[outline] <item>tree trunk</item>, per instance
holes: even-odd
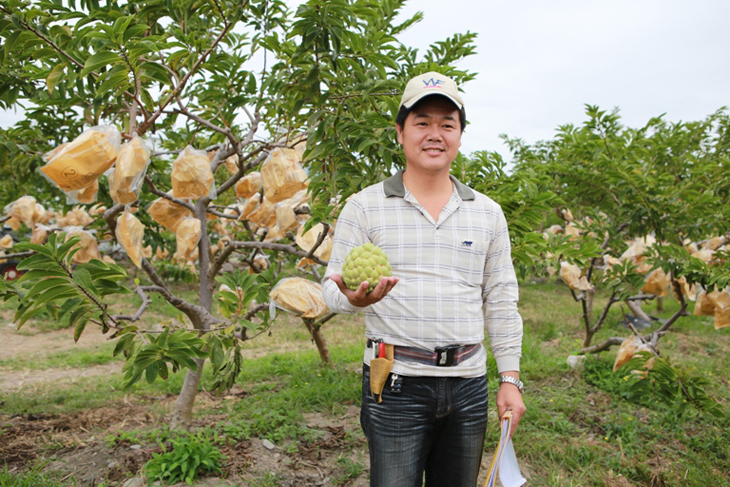
[[[663,313],[664,311],[663,303],[663,299],[660,295],[658,298],[657,296],[657,304],[656,309],[657,313]]]
[[[198,245],[199,255],[199,305],[210,313],[212,307],[212,289],[208,275],[210,264],[210,241],[207,232],[207,216],[206,212],[209,198],[202,198],[197,202],[195,215],[201,222],[201,237]],[[198,371],[187,370],[184,382],[175,404],[172,420],[172,429],[189,429],[192,421],[193,406],[199,389],[204,367],[205,359],[195,359],[198,366]],[[193,321],[193,327],[202,332],[208,331],[211,325],[202,319]]]
[[[189,429],[192,421],[192,414],[194,402],[198,391],[203,371],[205,359],[194,359],[198,366],[198,372],[188,369],[187,371],[181,391],[177,398],[171,421],[171,429]]]
[[[329,350],[321,330],[321,324],[315,324],[313,320],[309,319],[303,319],[318,349],[322,362],[327,366],[331,365],[331,358]]]

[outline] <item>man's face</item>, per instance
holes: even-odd
[[[429,172],[438,172],[449,169],[451,163],[456,157],[461,144],[461,129],[458,109],[454,103],[442,96],[429,96],[417,105],[408,115],[404,122],[403,127],[396,125],[398,141],[403,147],[407,165],[405,170],[409,168]]]

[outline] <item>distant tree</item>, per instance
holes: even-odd
[[[557,232],[546,232],[544,259],[556,273],[567,264],[575,265],[583,284],[572,286],[571,293],[581,305],[585,336],[582,353],[599,352],[621,343],[625,338],[611,337],[593,346],[592,339],[605,323],[612,306],[623,301],[635,312],[641,313],[640,302],[662,294],[660,289],[648,293],[647,280],[664,275],[669,288],[680,302],[680,309],[652,332],[641,338],[653,346],[687,310],[688,291],[697,285],[706,290],[725,289],[730,281],[730,255],[726,245],[730,240],[730,206],[724,204],[730,192],[730,117],[723,109],[698,122],[669,123],[660,117],[652,119],[643,128],[635,129],[622,126],[617,112],[609,113],[594,106],[587,106],[587,120],[581,126],[563,125],[553,140],[529,145],[517,139],[508,139],[515,161],[515,173],[531,172],[541,190],[554,193],[561,204],[552,216],[544,220],[542,230],[550,230],[551,224],[558,225]],[[592,309],[595,292],[598,287],[608,290],[609,301],[597,316]],[[637,253],[627,252],[629,242],[635,242]],[[703,246],[712,250],[703,254],[697,253]]]

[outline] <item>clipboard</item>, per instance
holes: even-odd
[[[495,487],[498,475],[503,487],[519,487],[527,482],[520,472],[515,453],[510,436],[512,421],[512,411],[508,410],[502,417],[500,438],[489,469],[484,487]]]

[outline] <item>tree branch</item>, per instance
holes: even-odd
[[[116,240],[116,232],[115,234],[116,226],[116,218],[124,209],[124,204],[117,204],[104,211],[103,218],[107,224],[107,225]]]
[[[142,135],[156,120],[162,114],[165,109],[181,92],[194,73],[195,73],[205,60],[215,49],[220,42],[227,34],[233,25],[230,23],[226,23],[223,30],[214,41],[210,48],[203,53],[190,70],[182,79],[178,84],[173,91],[153,114],[139,126],[138,135]]]
[[[233,249],[249,248],[273,250],[286,252],[301,257],[306,257],[309,253],[298,249],[291,245],[271,243],[250,241],[249,242],[237,241],[231,241],[228,246],[235,248]],[[329,263],[315,256],[308,257],[319,264],[325,266]]]
[[[323,222],[323,231],[318,235],[318,239],[309,251],[305,257],[305,258],[310,259],[312,258],[315,252],[324,241],[329,231],[329,224]]]
[[[61,55],[66,58],[78,67],[82,69],[84,68],[84,64],[81,63],[72,57],[52,41],[39,32],[23,20],[19,20],[22,26],[27,30],[31,32],[39,38],[49,45]],[[0,4],[0,11],[3,11],[7,16],[15,15]],[[95,73],[91,73],[97,77],[99,76]]]
[[[145,287],[139,285],[136,290],[136,291],[142,300],[142,302],[139,308],[135,314],[131,316],[127,315],[117,315],[112,317],[118,321],[127,321],[134,322],[139,320],[146,309],[151,303],[151,301],[145,292]]]
[[[145,180],[149,187],[150,192],[160,197],[164,198],[181,206],[193,212],[195,211],[195,207],[190,203],[184,200],[179,199],[172,196],[158,189],[153,182],[150,177],[146,175]]]
[[[583,355],[591,353],[598,353],[610,349],[610,347],[616,345],[620,345],[624,340],[624,338],[618,337],[611,337],[606,340],[600,344],[589,347],[583,348],[577,353]]]

